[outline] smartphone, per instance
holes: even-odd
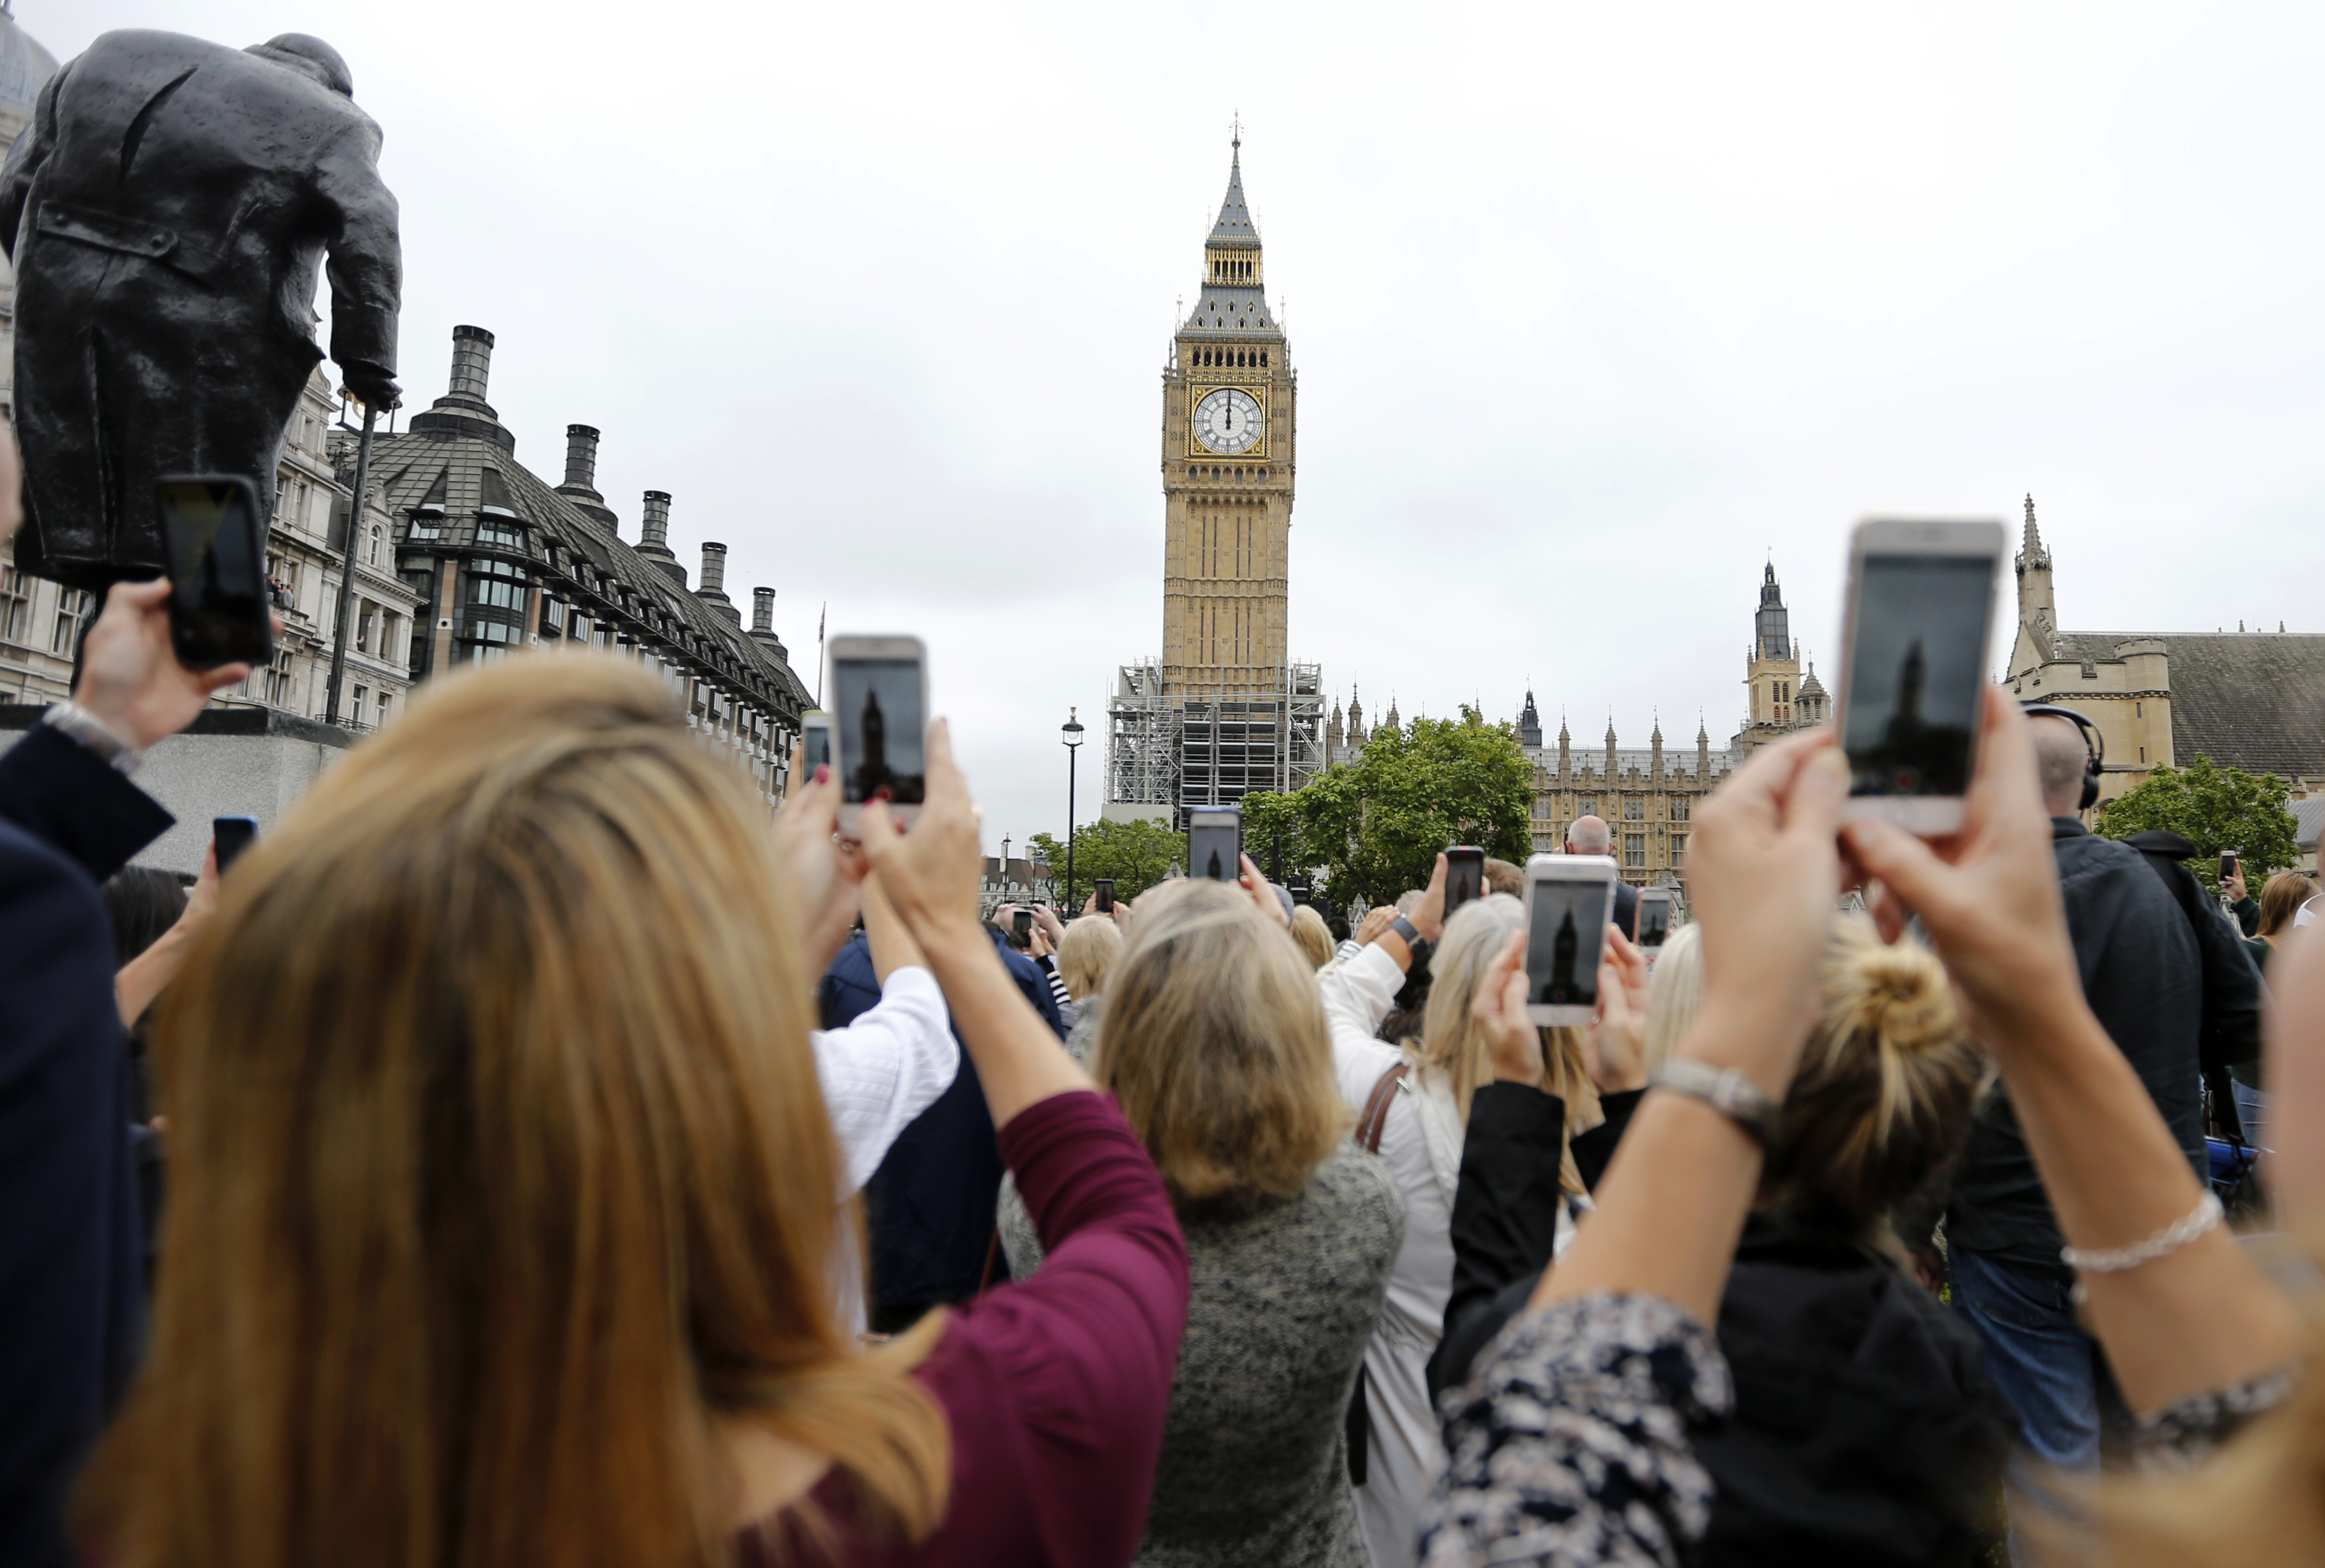
[[[1836,722],[1853,779],[1843,817],[1878,816],[1923,837],[1952,833],[1962,825],[1963,798],[1975,770],[1997,578],[2006,540],[2000,523],[1867,520],[1853,532]]]
[[[1448,919],[1463,905],[1482,896],[1485,852],[1480,848],[1455,844],[1445,849],[1448,864],[1443,915]]]
[[[1529,1018],[1538,1025],[1581,1025],[1591,1021],[1595,1015],[1599,963],[1613,908],[1617,866],[1611,856],[1535,854],[1525,867],[1526,959]]]
[[[1111,913],[1115,906],[1115,879],[1098,878],[1094,881],[1095,911],[1098,913]]]
[[[2236,874],[2238,862],[2238,853],[2233,850],[2224,850],[2219,853],[2218,880],[2224,882]]]
[[[207,669],[240,660],[260,667],[271,661],[273,650],[268,587],[264,566],[264,533],[255,485],[245,477],[229,475],[171,475],[155,484],[159,525],[172,585],[169,611],[174,655],[186,669]]]
[[[1020,908],[1014,912],[1013,922],[1012,945],[1021,950],[1030,948],[1034,918],[1032,910]]]
[[[1637,945],[1648,949],[1658,948],[1667,941],[1671,927],[1672,894],[1668,888],[1646,888],[1640,890],[1637,910]]]
[[[916,636],[834,636],[829,646],[829,690],[832,692],[831,764],[843,784],[838,826],[843,835],[856,835],[862,806],[882,789],[887,790],[889,808],[903,826],[915,822],[925,795],[924,741],[927,721],[925,645]]]
[[[1238,878],[1241,850],[1241,818],[1239,806],[1190,807],[1188,811],[1189,857],[1187,863],[1189,876],[1231,882]]]
[[[213,818],[213,836],[217,864],[220,876],[224,876],[234,861],[254,844],[259,829],[257,819],[247,816],[223,816]]]
[[[809,711],[801,716],[801,747],[804,780],[812,780],[817,767],[829,765],[832,759],[832,716],[829,712],[820,709]]]

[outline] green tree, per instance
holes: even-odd
[[[1246,843],[1258,859],[1278,826],[1285,829],[1285,864],[1320,872],[1329,898],[1382,902],[1427,883],[1436,853],[1451,843],[1473,844],[1501,858],[1523,862],[1529,853],[1533,771],[1508,723],[1488,724],[1466,704],[1459,719],[1415,719],[1400,730],[1376,729],[1357,763],[1328,773],[1290,795],[1255,794],[1245,798]]]
[[[2195,845],[2200,856],[2191,866],[2208,889],[2217,892],[2218,856],[2223,849],[2239,852],[2248,884],[2256,892],[2266,872],[2292,865],[2297,857],[2294,820],[2284,806],[2290,787],[2277,775],[2218,768],[2201,752],[2184,771],[2160,765],[2135,788],[2098,807],[2097,832],[2117,840],[2143,831],[2163,828],[2180,835]]]
[[[1185,857],[1184,838],[1162,824],[1150,820],[1116,821],[1101,819],[1077,826],[1073,835],[1076,913],[1098,877],[1113,878],[1117,899],[1131,899],[1164,879],[1172,864]],[[1034,833],[1028,844],[1035,858],[1047,862],[1059,883],[1062,898],[1067,862],[1066,848],[1050,834]]]

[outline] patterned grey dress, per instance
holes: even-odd
[[[1686,1559],[1709,1522],[1714,1485],[1692,1452],[1690,1429],[1729,1412],[1734,1398],[1726,1364],[1705,1326],[1668,1301],[1644,1295],[1613,1295],[1564,1301],[1512,1320],[1466,1386],[1443,1396],[1450,1471],[1423,1544],[1423,1568],[1615,1565],[1672,1568]],[[2140,1458],[2150,1465],[2191,1462],[2288,1395],[2293,1379],[2280,1374],[2182,1401],[2144,1421]]]
[[[1192,1291],[1146,1528],[1136,1563],[1153,1568],[1368,1568],[1348,1480],[1344,1421],[1365,1348],[1377,1321],[1403,1231],[1403,1199],[1379,1160],[1345,1144],[1295,1196],[1237,1220],[1181,1217],[1190,1261]],[[1041,1249],[1013,1188],[1004,1190],[999,1227],[1013,1273],[1021,1278],[1039,1265]]]

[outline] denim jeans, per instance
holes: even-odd
[[[2099,1383],[2101,1378],[2098,1346],[2077,1324],[2070,1299],[2071,1277],[2061,1271],[2031,1268],[1957,1248],[1949,1256],[1953,1303],[1981,1340],[1989,1375],[2020,1418],[2025,1446],[2048,1465],[2074,1469],[2097,1467],[2100,1450]]]

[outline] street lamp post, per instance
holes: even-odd
[[[1085,729],[1077,720],[1078,709],[1070,707],[1070,718],[1061,730],[1061,742],[1069,751],[1069,816],[1067,838],[1068,860],[1065,896],[1061,903],[1067,919],[1072,918],[1076,909],[1071,897],[1074,888],[1074,831],[1076,770],[1079,746],[1083,742]]]

